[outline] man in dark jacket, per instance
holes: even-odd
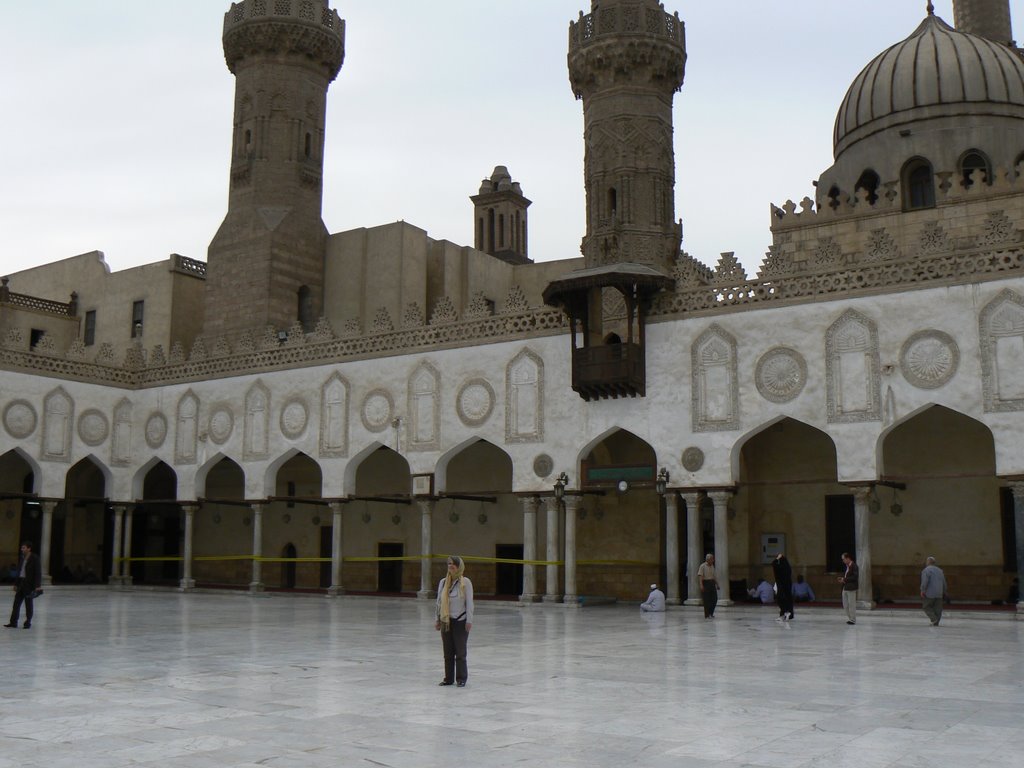
[[[776,598],[779,608],[779,620],[786,621],[793,619],[793,612],[792,569],[784,553],[779,552],[772,563],[776,589]]]
[[[40,558],[33,553],[31,542],[24,542],[21,546],[21,555],[15,587],[15,596],[10,621],[4,627],[17,628],[22,603],[24,602],[26,611],[26,619],[22,628],[30,628],[33,615],[33,598],[42,581],[42,572]]]
[[[847,616],[847,624],[853,626],[856,622],[856,614],[857,592],[859,585],[859,568],[850,553],[843,552],[842,557],[845,568],[844,576],[838,577],[838,582],[843,585],[842,590],[842,603]]]

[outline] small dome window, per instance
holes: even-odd
[[[859,192],[859,190],[864,190],[867,194],[866,200],[869,204],[874,205],[878,199],[878,189],[880,185],[880,177],[876,172],[870,169],[865,169],[858,179],[855,185],[855,192]]]
[[[970,150],[964,154],[960,160],[959,165],[962,178],[962,185],[965,189],[971,187],[974,183],[979,182],[989,185],[991,184],[991,167],[987,157],[978,150]]]
[[[905,164],[901,176],[903,191],[903,204],[904,210],[914,210],[935,207],[935,195],[934,176],[931,163],[923,158],[914,158]]]

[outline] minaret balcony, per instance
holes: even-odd
[[[572,362],[572,389],[587,401],[598,399],[643,396],[645,392],[645,362],[643,345],[625,342],[573,349]]]

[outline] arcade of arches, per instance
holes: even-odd
[[[49,582],[139,584],[207,587],[433,595],[447,552],[465,555],[479,595],[570,603],[585,595],[638,600],[652,581],[664,585],[673,604],[694,599],[693,573],[706,552],[715,552],[720,570],[729,573],[731,599],[742,599],[745,587],[770,574],[770,557],[780,547],[821,598],[834,599],[841,552],[856,552],[865,577],[860,596],[863,602],[913,600],[923,558],[935,555],[946,571],[953,599],[987,602],[1004,598],[1016,571],[1014,500],[1024,501],[1024,484],[997,475],[993,434],[984,424],[940,405],[924,408],[883,432],[876,447],[877,477],[853,484],[838,482],[836,445],[826,432],[787,417],[766,425],[735,447],[734,487],[701,489],[670,484],[661,497],[654,489],[658,458],[653,447],[624,429],[613,430],[580,451],[579,488],[562,496],[515,493],[511,457],[484,439],[469,443],[442,461],[430,482],[444,490],[415,488],[407,459],[384,445],[367,447],[352,468],[353,492],[346,498],[322,498],[322,468],[306,454],[293,453],[276,464],[275,497],[247,499],[244,468],[226,455],[211,459],[196,498],[186,500],[171,466],[156,460],[142,470],[140,497],[130,503],[107,499],[108,469],[91,456],[66,469],[64,498],[37,497],[40,467],[18,449],[0,457],[0,550],[14,553],[20,540],[39,541]]]

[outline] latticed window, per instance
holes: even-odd
[[[960,169],[962,177],[962,183],[965,188],[969,188],[976,182],[991,184],[991,176],[990,165],[985,155],[978,150],[971,150],[962,157],[960,163]]]

